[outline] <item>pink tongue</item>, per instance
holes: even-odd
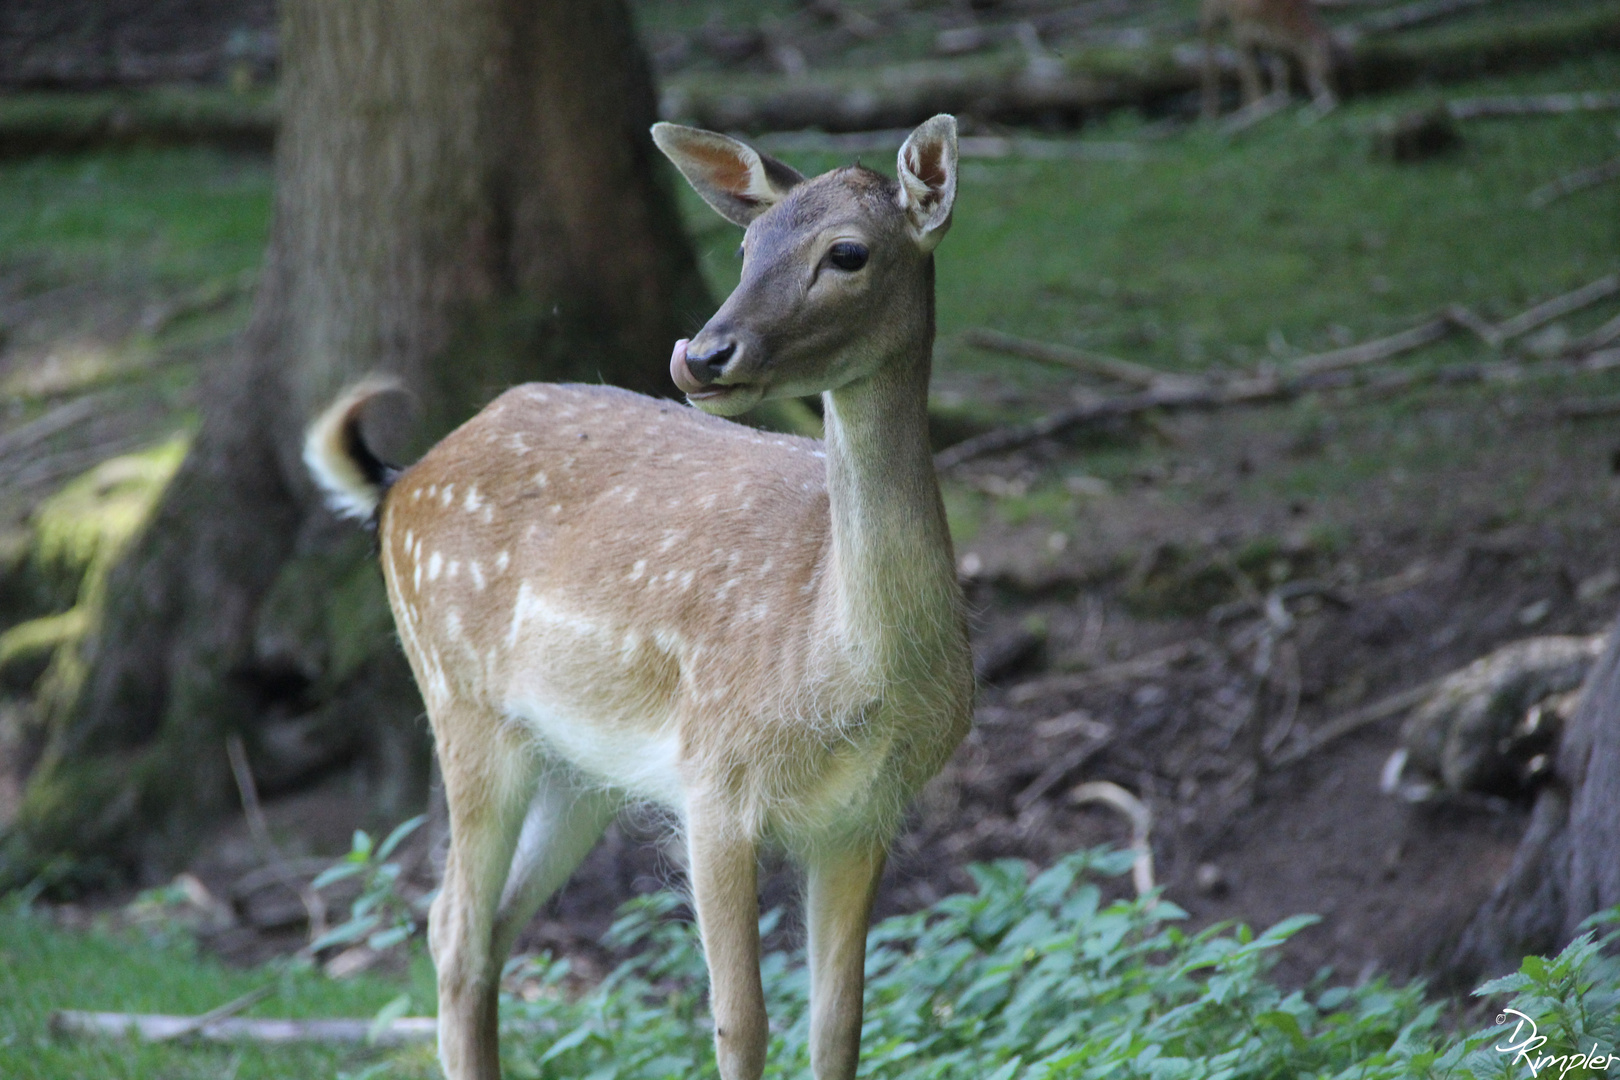
[[[674,345],[670,365],[671,376],[676,386],[682,391],[689,394],[701,392],[704,388],[703,384],[697,381],[688,368],[686,361],[686,352],[689,339],[680,339]]]

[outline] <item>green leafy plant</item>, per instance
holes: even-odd
[[[398,889],[402,866],[388,860],[402,842],[424,823],[426,817],[419,815],[398,825],[379,845],[375,845],[370,835],[358,829],[354,834],[351,849],[344,858],[317,876],[310,885],[317,891],[343,880],[360,877],[360,892],[351,905],[349,919],[320,935],[307,948],[312,953],[329,947],[363,942],[371,949],[382,952],[406,942],[419,928],[417,907]]]
[[[1303,989],[1283,989],[1267,977],[1277,948],[1316,919],[1299,915],[1256,935],[1244,926],[1221,925],[1190,934],[1176,926],[1185,913],[1160,897],[1106,902],[1095,878],[1121,875],[1131,866],[1130,854],[1097,849],[1075,854],[1031,878],[1021,862],[971,867],[976,890],[876,925],[869,939],[862,1075],[877,1080],[1073,1080],[1106,1076],[1147,1080],[1328,1080],[1505,1080],[1533,1073],[1503,1050],[1519,1016],[1536,1018],[1555,1075],[1571,1080],[1605,1073],[1588,1063],[1613,1053],[1620,1016],[1620,962],[1604,951],[1620,934],[1587,933],[1554,959],[1528,958],[1519,973],[1481,986],[1478,995],[1512,994],[1498,1024],[1471,1036],[1448,1031],[1441,1021],[1448,1003],[1427,999],[1420,982],[1397,988],[1378,978],[1357,986],[1333,986],[1325,974]],[[637,951],[596,987],[578,999],[566,993],[567,962],[525,957],[508,973],[528,989],[505,1003],[507,1075],[533,1080],[585,1076],[600,1080],[714,1076],[710,1023],[703,1006],[706,976],[695,928],[672,918],[680,899],[660,893],[625,906],[609,943]],[[802,953],[771,952],[761,965],[772,1024],[769,1073],[808,1076],[808,977]]]

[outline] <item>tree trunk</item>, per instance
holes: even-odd
[[[1616,622],[1603,652],[1587,676],[1577,710],[1563,735],[1557,758],[1556,779],[1539,794],[1530,822],[1509,871],[1465,931],[1449,967],[1461,983],[1517,968],[1523,955],[1556,951],[1575,936],[1583,919],[1620,904],[1620,622]]]
[[[672,340],[699,325],[710,306],[646,130],[655,118],[654,90],[622,0],[532,3],[521,0],[286,0],[283,7],[283,121],[278,140],[272,234],[250,324],[237,354],[205,380],[201,425],[190,453],[147,528],[112,576],[105,618],[84,649],[89,671],[75,700],[59,703],[7,847],[12,877],[58,855],[156,876],[182,858],[208,816],[235,804],[223,739],[241,732],[261,785],[287,788],[348,759],[368,763],[380,815],[401,815],[425,793],[426,734],[420,703],[398,650],[368,540],[320,509],[299,457],[303,425],[344,385],[376,369],[398,374],[419,400],[412,441],[392,440],[397,453],[427,446],[509,384],[535,378],[605,381],[652,393],[670,393],[665,358]]]

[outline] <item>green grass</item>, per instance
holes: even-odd
[[[78,156],[50,156],[0,164],[0,263],[36,266],[53,280],[92,277],[145,281],[169,290],[257,269],[267,236],[272,184],[268,158],[196,149],[142,149]]]
[[[368,1018],[403,992],[411,995],[411,1014],[431,1013],[435,998],[427,962],[418,962],[409,981],[362,976],[339,983],[316,972],[285,967],[237,970],[227,968],[174,932],[147,938],[137,931],[67,932],[14,902],[0,903],[0,1075],[12,1080],[71,1078],[237,1078],[331,1077],[360,1071],[383,1058],[381,1052],[367,1049],[229,1047],[210,1045],[142,1044],[121,1039],[71,1040],[56,1037],[47,1029],[50,1012],[60,1009],[178,1014],[199,1014],[272,983],[278,991],[242,1015],[300,1018],[334,1016]]]

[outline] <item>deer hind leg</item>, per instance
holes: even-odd
[[[1264,97],[1259,66],[1256,56],[1256,46],[1251,42],[1241,40],[1237,42],[1237,55],[1244,107],[1256,106]]]
[[[886,857],[883,845],[867,841],[818,855],[810,859],[806,902],[811,983],[811,1061],[814,1080],[854,1080],[859,1054],[867,934],[871,908]]]
[[[553,766],[542,770],[523,822],[512,864],[496,916],[493,937],[495,955],[504,958],[537,909],[563,885],[594,846],[617,812],[619,799],[611,793],[586,783],[566,768]]]
[[[1265,52],[1265,65],[1271,89],[1270,96],[1275,101],[1286,103],[1291,95],[1289,66],[1286,58],[1279,52],[1272,50]]]
[[[449,812],[451,838],[443,882],[430,912],[429,939],[437,973],[439,1004],[439,1055],[448,1080],[498,1080],[498,981],[505,954],[495,946],[496,917],[541,765],[526,737],[490,709],[454,706],[432,710]]]
[[[1314,110],[1321,116],[1335,109],[1338,102],[1332,83],[1332,61],[1331,48],[1327,42],[1319,41],[1308,47],[1302,56],[1307,85],[1312,95]]]
[[[711,984],[710,998],[715,1027],[716,1052],[721,1080],[758,1080],[762,1076],[768,1035],[760,968],[756,843],[724,809],[697,803],[688,809],[687,826],[691,885]]]

